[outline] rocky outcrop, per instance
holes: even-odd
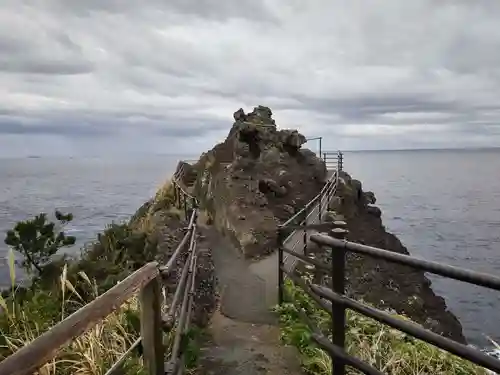
[[[410,318],[414,321],[435,332],[460,342],[465,342],[460,322],[452,313],[448,311],[444,299],[433,292],[430,281],[422,271],[365,256],[349,253],[347,267],[348,283],[348,293],[356,299],[363,300],[383,309],[391,309]],[[382,214],[381,209],[373,205],[376,201],[374,192],[364,192],[360,181],[353,179],[346,173],[342,173],[340,191],[341,199],[334,208],[340,214],[344,216],[349,232],[347,240],[392,251],[402,254],[409,255],[407,248],[403,245],[397,237],[386,231],[381,218]]]
[[[295,130],[278,130],[270,108],[259,106],[247,115],[241,108],[233,114],[235,121],[225,141],[217,145],[211,150],[201,155],[199,160],[193,167],[197,175],[194,185],[194,194],[199,198],[201,205],[212,218],[215,225],[222,232],[230,236],[246,257],[251,257],[265,254],[275,249],[277,225],[286,220],[319,192],[326,179],[326,169],[324,164],[312,151],[301,148],[307,139]]]

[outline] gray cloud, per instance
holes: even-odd
[[[308,136],[324,135],[327,147],[356,148],[414,147],[429,144],[471,146],[499,145],[500,60],[500,3],[484,0],[471,2],[463,0],[404,2],[397,0],[373,0],[369,5],[363,0],[322,0],[303,2],[286,0],[196,1],[121,1],[5,0],[0,5],[0,147],[2,155],[38,148],[49,152],[55,148],[70,152],[80,147],[84,152],[92,142],[119,150],[134,148],[152,152],[201,151],[226,136],[232,121],[231,113],[240,107],[250,110],[254,105],[263,104],[273,108],[278,125],[298,128]]]

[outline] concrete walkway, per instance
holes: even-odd
[[[277,316],[270,310],[276,303],[277,274],[276,263],[272,264],[271,257],[252,264],[243,258],[226,237],[221,236],[211,225],[199,228],[211,248],[220,294],[219,307],[212,318],[209,330],[209,338],[203,345],[198,375],[302,375],[296,349],[291,347],[285,347],[281,344]]]

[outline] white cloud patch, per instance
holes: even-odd
[[[499,144],[500,50],[500,2],[455,0],[406,2],[398,0],[256,0],[227,1],[205,0],[146,1],[4,0],[0,6],[0,155],[23,155],[29,153],[76,152],[85,154],[94,143],[101,151],[200,152],[225,136],[232,122],[231,114],[240,107],[249,110],[260,104],[273,108],[278,125],[296,127],[309,136],[324,135],[327,148],[368,148],[444,146],[486,146]]]

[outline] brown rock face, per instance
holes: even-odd
[[[271,252],[276,248],[276,226],[289,218],[294,211],[299,209],[318,193],[326,179],[326,169],[324,164],[312,151],[301,148],[307,139],[295,130],[278,130],[269,107],[259,106],[246,115],[242,108],[234,113],[235,121],[225,141],[217,145],[211,150],[203,154],[194,166],[197,176],[194,186],[195,195],[200,199],[202,207],[208,211],[218,229],[230,236],[246,256],[256,256]]]

